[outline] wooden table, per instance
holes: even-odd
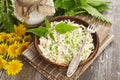
[[[113,2],[110,6],[111,8],[112,9],[105,13],[103,14],[109,19],[110,19],[113,24],[111,28],[111,33],[115,35],[115,37],[113,41],[103,52],[93,63],[79,78],[78,80],[120,80],[120,44],[119,46],[120,38],[120,23],[119,25],[120,21],[120,4],[119,0],[111,0],[109,1]],[[4,73],[0,73],[0,75],[2,74],[1,78],[0,80],[48,80],[44,77],[29,64],[25,61],[23,59],[24,66],[22,71],[16,76],[8,76]]]

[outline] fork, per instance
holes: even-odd
[[[88,34],[95,33],[95,28],[93,27],[94,23],[93,25],[89,25],[87,28],[87,33],[84,41],[83,42],[81,47],[80,48],[78,52],[73,58],[68,67],[67,72],[67,77],[71,77],[77,69],[79,64],[81,60],[80,59],[80,54],[84,49],[86,42],[87,35],[88,36],[90,35]]]

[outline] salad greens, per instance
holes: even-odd
[[[78,28],[78,27],[67,24],[63,22],[60,23],[55,26],[55,30],[61,34],[63,34],[67,32],[71,31],[77,28]]]
[[[58,33],[63,34],[67,32],[71,31],[77,28],[78,28],[78,27],[67,24],[68,23],[61,22],[55,26],[53,27],[51,27],[50,23],[46,18],[45,20],[45,27],[41,26],[37,28],[28,29],[27,32],[29,32],[33,33],[38,36],[40,37],[44,36],[42,37],[46,37],[48,34],[54,41],[54,37],[52,33],[52,30],[56,30]]]
[[[79,14],[87,13],[97,18],[103,20],[101,21],[111,22],[101,14],[103,12],[110,9],[108,6],[109,3],[112,3],[104,0],[54,0],[54,4],[56,8],[56,13],[55,14],[56,16],[61,15],[75,16]]]
[[[27,32],[31,32],[41,37],[43,36],[44,37],[48,34],[49,30],[48,32],[48,28],[40,26],[41,27],[29,29],[28,28]]]
[[[50,28],[51,25],[49,21],[47,21],[49,20],[45,18],[45,24],[47,28]]]

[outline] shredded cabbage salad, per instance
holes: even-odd
[[[86,37],[86,32],[87,34],[86,27],[81,24],[80,26],[79,24],[72,22],[74,21],[67,20],[63,20],[65,21],[56,22],[58,21],[51,22],[51,28],[52,28],[56,25],[62,22],[64,22],[68,24],[73,25],[77,27],[78,27],[78,28],[72,31],[68,32],[67,32],[64,34],[60,34],[53,29],[53,32],[52,30],[55,40],[53,40],[49,37],[51,36],[44,37],[40,37],[39,39],[40,43],[38,46],[44,56],[51,61],[59,64],[68,64],[72,59],[78,52],[80,47],[81,47],[84,40],[86,39],[86,44],[84,49],[81,53],[80,61],[81,59],[82,61],[88,58],[89,56],[92,52],[94,48],[93,40],[92,35],[90,35]]]

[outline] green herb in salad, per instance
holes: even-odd
[[[56,16],[61,15],[75,16],[79,14],[87,13],[90,14],[90,15],[95,17],[103,21],[110,22],[110,21],[101,14],[103,12],[110,9],[108,6],[108,4],[112,3],[104,0],[54,0],[54,4],[56,8],[56,13],[55,14]]]
[[[45,27],[39,26],[41,27],[29,29],[28,28],[27,32],[31,32],[34,33],[34,34],[42,37],[43,35],[45,37],[48,33],[48,29]]]
[[[49,21],[47,21],[49,20],[45,18],[45,24],[47,28],[51,28],[49,27],[51,26]]]
[[[64,22],[60,22],[60,23],[53,27],[51,27],[50,23],[46,18],[45,20],[45,24],[46,26],[45,27],[41,26],[37,28],[28,29],[27,32],[29,32],[33,33],[38,36],[41,37],[46,37],[48,34],[52,40],[54,40],[54,36],[53,35],[52,30],[56,30],[58,33],[63,34],[67,32],[73,31],[74,29],[78,28],[78,27],[71,25],[68,24]]]
[[[72,31],[77,28],[78,28],[78,27],[67,24],[63,22],[60,23],[55,26],[55,30],[61,34],[63,34],[67,32]]]

